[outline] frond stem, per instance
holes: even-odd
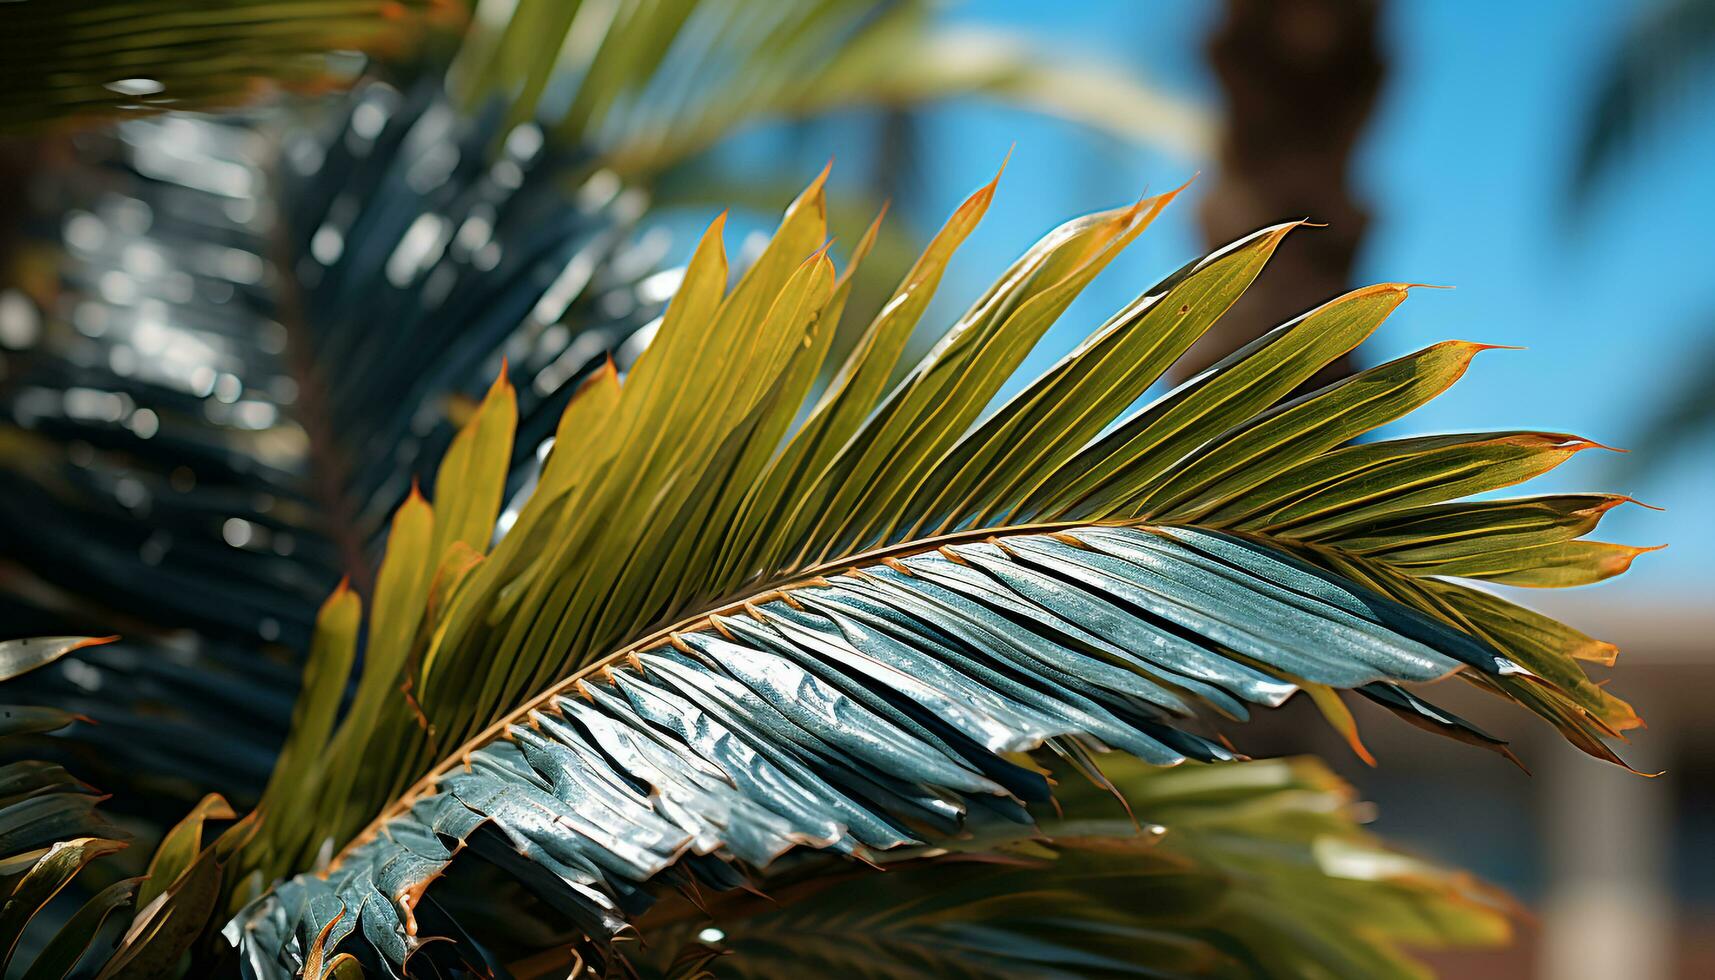
[[[287,236],[289,232],[283,216],[271,228],[267,240],[271,263],[276,271],[275,307],[286,336],[286,364],[297,389],[295,418],[305,431],[308,445],[309,489],[324,518],[324,529],[340,557],[340,565],[351,588],[366,600],[373,592],[373,569],[366,557],[355,511],[345,492],[350,483],[350,470],[336,440],[332,414],[322,379],[315,366],[314,348],[298,280],[293,272],[292,253]]]
[[[350,852],[373,837],[381,828],[431,791],[440,779],[465,762],[471,752],[501,737],[514,722],[575,689],[585,680],[636,654],[671,644],[678,633],[710,628],[714,617],[744,613],[749,606],[786,597],[791,590],[812,586],[829,576],[853,571],[860,567],[933,551],[953,544],[966,543],[1000,535],[1050,533],[1099,524],[1117,526],[1142,524],[1138,521],[1090,521],[1086,520],[977,528],[889,545],[804,568],[761,584],[737,598],[727,597],[708,609],[678,619],[586,665],[504,715],[465,742],[411,786],[346,843],[321,874],[332,872]]]

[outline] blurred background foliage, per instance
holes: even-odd
[[[550,420],[579,376],[647,327],[701,225],[729,205],[737,232],[762,231],[795,189],[835,154],[829,222],[844,253],[890,201],[869,262],[900,270],[935,223],[1011,154],[1003,194],[941,291],[954,307],[1057,216],[1119,203],[1201,171],[1191,207],[1170,211],[1080,299],[1019,375],[1057,359],[1094,310],[1113,309],[1170,259],[1284,218],[1306,216],[1330,227],[1295,237],[1204,358],[1359,281],[1410,277],[1459,288],[1409,305],[1348,366],[1373,365],[1458,329],[1467,339],[1531,347],[1478,366],[1485,379],[1413,416],[1412,430],[1480,428],[1501,410],[1638,451],[1612,460],[1580,459],[1549,478],[1553,490],[1617,473],[1621,489],[1670,512],[1617,511],[1615,536],[1674,542],[1624,581],[1549,609],[1623,648],[1643,679],[1627,689],[1655,726],[1638,763],[1670,775],[1587,797],[1616,778],[1576,758],[1523,783],[1498,762],[1441,756],[1389,731],[1373,744],[1381,768],[1335,762],[1381,809],[1380,828],[1440,858],[1457,858],[1543,908],[1541,929],[1517,949],[1450,962],[1467,976],[1702,976],[1715,969],[1713,880],[1715,740],[1694,693],[1715,678],[1708,599],[1715,570],[1712,294],[1703,237],[1715,200],[1705,174],[1715,159],[1715,5],[1703,0],[1536,2],[1484,9],[1402,0],[1030,3],[561,3],[342,0],[299,18],[290,3],[126,4],[126,13],[190,41],[151,49],[149,32],[118,32],[113,2],[14,3],[0,48],[0,179],[15,192],[0,207],[0,388],[13,426],[1,432],[0,577],[8,635],[114,629],[128,641],[76,654],[22,681],[104,722],[90,765],[184,772],[126,814],[146,835],[176,820],[209,777],[238,803],[258,790],[285,722],[314,604],[342,574],[361,577],[386,515],[430,463],[407,465],[381,448],[404,444],[431,463],[504,354],[535,418]],[[453,327],[407,300],[430,282],[487,324],[462,351],[392,357],[394,331]],[[346,390],[319,391],[315,366],[282,362],[287,341],[257,349],[234,338],[307,330],[317,356],[362,366]],[[252,735],[213,747],[187,736],[220,717],[244,718]],[[1287,715],[1277,726],[1282,749],[1334,751]],[[173,537],[123,535],[141,506]],[[219,118],[139,113],[242,105]],[[340,94],[366,68],[386,81]],[[334,470],[309,448],[341,445]]]

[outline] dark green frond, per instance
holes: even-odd
[[[7,383],[0,393],[0,491],[7,497],[0,546],[30,584],[18,596],[45,630],[99,624],[129,637],[119,655],[79,658],[80,682],[57,671],[30,679],[28,687],[101,721],[76,739],[97,744],[88,770],[106,786],[149,773],[171,816],[208,789],[249,804],[257,797],[286,728],[298,650],[308,645],[318,601],[342,575],[364,584],[388,516],[419,477],[426,483],[480,388],[470,384],[506,359],[520,396],[517,453],[498,468],[517,484],[579,380],[657,312],[638,290],[658,258],[627,235],[639,202],[612,189],[567,197],[542,147],[483,158],[494,120],[459,120],[427,89],[407,97],[379,83],[353,93],[331,131],[292,140],[285,173],[271,185],[266,147],[244,123],[178,116],[127,123],[121,143],[99,144],[66,175],[60,283],[45,283],[42,332],[20,350],[6,350]],[[449,139],[461,163],[431,187],[419,177],[428,143]],[[209,726],[238,733],[214,750]]]
[[[44,946],[27,959],[20,958],[20,941],[37,916],[90,863],[125,848],[131,837],[97,810],[101,795],[57,764],[18,757],[26,737],[51,733],[81,719],[52,707],[0,706],[0,755],[7,760],[0,768],[0,884],[5,898],[0,907],[0,974],[60,978],[94,945],[109,914],[131,902],[136,882],[124,882],[98,894],[77,914],[54,929]],[[0,640],[0,683],[43,667],[75,650],[107,643],[114,638],[58,637]]]
[[[0,54],[0,132],[26,131],[51,126],[76,125],[167,111],[194,111],[249,102],[270,82],[305,89],[323,88],[339,80],[327,56],[337,49],[399,53],[418,41],[432,23],[457,24],[459,7],[450,0],[228,0],[221,2],[168,2],[164,0],[23,0],[6,5]]]

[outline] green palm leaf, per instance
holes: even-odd
[[[0,132],[91,122],[170,110],[193,111],[250,101],[266,81],[313,89],[338,82],[326,55],[337,48],[401,53],[436,21],[457,22],[456,6],[446,0],[236,0],[229,2],[178,2],[114,0],[25,0],[7,5],[5,42],[0,54]]]
[[[749,122],[771,119],[801,119],[859,106],[910,106],[962,96],[987,97],[1064,118],[1124,137],[1195,153],[1209,142],[1209,121],[1200,109],[1140,83],[1133,72],[1047,53],[1024,37],[936,25],[931,5],[917,0],[818,0],[789,4],[739,0],[632,0],[617,4],[527,0],[477,3],[470,30],[449,75],[452,89],[468,106],[499,100],[513,123],[538,118],[560,141],[598,148],[605,164],[627,179],[644,179],[700,152]],[[575,92],[564,92],[565,79],[583,79]]]
[[[31,706],[0,706],[0,748],[11,761],[0,767],[0,877],[4,882],[4,902],[0,906],[0,972],[18,969],[20,976],[60,978],[68,973],[91,945],[112,912],[133,902],[137,881],[118,882],[91,899],[82,910],[53,929],[45,945],[29,957],[20,957],[20,941],[46,905],[70,885],[89,863],[127,847],[130,837],[96,810],[100,795],[56,764],[28,759],[17,760],[19,742],[30,736],[51,733],[80,719],[66,712]],[[46,665],[74,651],[111,642],[112,637],[39,637],[0,641],[0,682],[7,682]]]
[[[767,898],[741,892],[704,896],[703,906],[671,895],[638,922],[649,944],[626,957],[642,976],[667,976],[700,959],[718,976],[776,977],[812,967],[826,973],[916,976],[1420,976],[1421,971],[1398,945],[1491,944],[1507,938],[1507,901],[1473,883],[1377,846],[1352,820],[1349,789],[1312,759],[1151,770],[1115,759],[1107,771],[1134,807],[1153,822],[1141,829],[1093,783],[1060,788],[1060,812],[1043,814],[1036,832],[961,844],[951,859],[888,861],[886,874],[808,861],[767,875]]]
[[[326,66],[315,48],[372,41],[401,57],[376,59],[348,97],[310,112],[128,119],[113,140],[86,139],[40,226],[56,230],[54,264],[3,297],[7,305],[37,300],[40,322],[8,347],[0,404],[0,550],[19,567],[3,589],[38,633],[107,629],[127,636],[121,652],[73,665],[91,685],[57,672],[31,679],[40,696],[101,721],[65,749],[95,744],[78,763],[111,787],[145,776],[147,793],[120,795],[128,809],[171,798],[150,817],[164,824],[208,789],[248,805],[260,791],[286,726],[299,652],[309,647],[317,602],[342,575],[368,596],[387,519],[418,479],[428,486],[461,421],[503,359],[517,394],[517,436],[488,493],[516,494],[576,385],[612,354],[625,369],[661,305],[660,240],[632,234],[656,178],[748,122],[977,93],[1025,101],[1136,137],[1174,134],[1200,117],[1111,70],[1046,58],[1033,46],[998,37],[973,46],[937,27],[924,3],[844,0],[789,5],[751,0],[478,3],[462,32],[399,53],[398,42],[448,11],[446,4],[279,2],[216,5],[160,1],[113,11],[105,3],[19,4],[7,41],[22,40],[28,66],[90,33],[129,52],[169,88],[155,109],[196,107],[174,73],[209,73],[210,86],[288,71],[284,63]],[[111,63],[64,58],[60,78],[91,84],[82,68]],[[62,111],[14,85],[34,113]],[[216,751],[207,729],[234,733]]]
[[[1429,400],[1460,376],[1479,345],[1443,345],[1282,404],[1317,369],[1363,340],[1407,294],[1404,285],[1362,289],[1304,315],[1135,413],[1118,418],[1250,284],[1290,226],[1268,229],[1174,273],[1117,314],[1059,364],[994,411],[985,406],[1074,296],[1171,201],[1172,193],[1068,223],[1024,254],[891,392],[863,380],[886,374],[948,255],[989,201],[987,187],[962,208],[818,397],[814,388],[835,326],[837,277],[821,250],[824,210],[819,179],[788,212],[772,243],[729,291],[718,221],[699,249],[654,341],[623,379],[601,374],[570,403],[538,485],[495,546],[406,531],[414,523],[492,521],[498,503],[475,488],[495,476],[441,468],[435,505],[413,503],[395,521],[413,547],[387,553],[370,636],[397,637],[383,661],[410,693],[328,735],[324,724],[298,726],[264,809],[291,807],[246,858],[268,877],[309,866],[330,845],[341,850],[327,869],[288,881],[228,927],[258,976],[281,975],[355,946],[387,962],[477,955],[423,942],[428,929],[456,929],[425,891],[467,852],[575,925],[594,959],[665,883],[728,889],[797,847],[865,857],[1031,820],[1050,785],[1013,754],[1040,748],[1095,776],[1092,753],[1118,748],[1157,765],[1232,758],[1211,725],[1280,703],[1298,688],[1357,690],[1428,728],[1469,741],[1494,742],[1402,687],[1457,675],[1525,705],[1593,754],[1636,716],[1588,680],[1573,658],[1590,649],[1567,630],[1521,639],[1507,604],[1386,553],[1430,534],[1508,535],[1513,574],[1557,585],[1613,570],[1613,552],[1565,550],[1592,514],[1520,525],[1514,508],[1424,510],[1533,476],[1592,444],[1566,435],[1516,432],[1339,446]],[[472,459],[502,452],[510,391],[497,384],[464,432]],[[341,626],[311,668],[340,674],[356,630]]]
[[[359,50],[386,60],[401,79],[448,69],[447,87],[465,107],[501,106],[507,126],[539,120],[560,144],[599,149],[604,163],[626,178],[642,179],[696,154],[751,120],[810,117],[853,106],[906,106],[966,95],[987,95],[1121,135],[1195,152],[1207,143],[1209,124],[1201,110],[1140,84],[1130,71],[1046,55],[1024,39],[1000,33],[938,27],[922,0],[826,0],[789,4],[739,0],[626,0],[617,4],[574,0],[284,0],[116,2],[112,0],[22,0],[9,12],[0,131],[23,131],[173,111],[195,111],[250,102],[271,83],[313,92],[352,80],[329,55]]]

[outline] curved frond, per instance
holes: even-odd
[[[276,900],[289,907],[351,909],[375,893],[401,896],[404,918],[388,902],[332,926],[330,949],[373,916],[405,937],[389,956],[399,963],[413,950],[412,892],[441,873],[459,849],[506,861],[500,841],[552,875],[537,882],[548,900],[597,938],[619,933],[642,885],[691,854],[763,867],[800,844],[856,855],[888,850],[1000,821],[1029,824],[1025,803],[1047,803],[1050,783],[1007,757],[1047,744],[1075,757],[1087,746],[1118,748],[1156,765],[1233,759],[1224,745],[1184,729],[1195,703],[1242,720],[1251,705],[1277,706],[1302,682],[1341,687],[1437,680],[1465,666],[1499,676],[1518,669],[1484,646],[1419,614],[1236,539],[1182,528],[1116,526],[1001,536],[866,562],[745,601],[607,658],[524,705],[504,729],[485,733],[382,815],[378,833],[360,836],[328,877],[284,885]],[[252,919],[246,940],[264,951],[291,947],[293,938]],[[290,926],[319,935],[330,918]]]
[[[238,918],[227,930],[259,976],[279,975],[354,950],[399,966],[422,947],[430,958],[481,956],[472,944],[424,942],[449,930],[464,934],[428,887],[465,854],[557,912],[590,942],[588,956],[646,908],[664,887],[729,889],[797,848],[873,859],[999,825],[1029,826],[1050,782],[1016,754],[1040,748],[1071,770],[1102,780],[1092,754],[1118,748],[1156,765],[1232,759],[1221,721],[1280,703],[1301,687],[1337,714],[1338,690],[1370,697],[1417,725],[1477,745],[1505,747],[1407,688],[1455,675],[1516,701],[1559,727],[1580,748],[1612,758],[1604,743],[1636,722],[1577,662],[1595,643],[1565,628],[1525,630],[1530,613],[1445,576],[1463,541],[1484,540],[1485,566],[1452,565],[1454,575],[1566,584],[1610,571],[1620,558],[1575,540],[1620,498],[1538,498],[1509,504],[1456,504],[1457,498],[1527,480],[1594,443],[1558,433],[1506,432],[1350,444],[1354,438],[1411,411],[1460,378],[1482,344],[1443,344],[1285,402],[1320,367],[1359,344],[1407,296],[1408,286],[1357,290],[1279,328],[1143,408],[1131,410],[1167,367],[1240,296],[1293,225],[1267,229],[1187,266],[1141,294],[1060,362],[998,408],[986,407],[1030,349],[1091,279],[1171,201],[1173,193],[1067,223],[1027,251],[890,391],[883,385],[943,268],[994,189],[979,190],[950,222],[821,391],[841,283],[823,251],[821,179],[788,212],[770,246],[730,289],[717,221],[687,270],[652,344],[623,377],[598,374],[569,405],[536,488],[492,547],[483,540],[388,552],[370,635],[397,637],[365,686],[402,685],[407,694],[347,720],[296,727],[287,752],[313,761],[262,806],[294,806],[247,857],[266,876],[308,867],[328,847],[340,848],[317,874],[296,876]],[[492,498],[472,512],[470,480],[443,465],[434,502],[412,503],[395,518],[395,534],[422,541],[415,523],[494,518]],[[460,438],[501,439],[478,418]],[[510,392],[491,389],[482,412],[502,411]]]
[[[54,732],[81,719],[71,713],[48,707],[0,705],[0,750],[8,761],[0,767],[0,879],[6,884],[0,909],[0,972],[17,971],[22,977],[63,976],[95,942],[102,926],[113,911],[132,902],[136,881],[118,883],[92,898],[78,914],[59,924],[24,967],[19,955],[21,938],[45,907],[92,862],[127,847],[130,836],[97,810],[100,794],[55,763],[20,758],[19,745],[30,737]],[[0,640],[0,683],[40,668],[77,649],[106,644],[114,638],[58,636]]]
[[[629,180],[646,179],[711,147],[722,138],[754,122],[809,118],[852,107],[918,105],[964,96],[988,97],[1065,118],[1129,139],[1195,153],[1208,142],[1209,121],[1203,109],[1146,84],[1124,67],[1044,52],[1034,40],[1002,32],[938,26],[932,5],[918,0],[822,0],[785,4],[759,0],[639,0],[613,5],[583,5],[549,0],[478,4],[472,27],[450,71],[451,87],[468,106],[502,103],[510,123],[536,119],[560,141],[595,149],[605,164]]]
[[[668,897],[638,921],[648,946],[625,952],[627,964],[645,977],[674,975],[672,969],[699,960],[723,976],[776,976],[809,966],[831,974],[869,971],[889,976],[1283,976],[1418,977],[1423,972],[1399,947],[1477,946],[1506,941],[1510,902],[1467,879],[1383,848],[1356,827],[1349,788],[1312,760],[1274,760],[1217,766],[1147,769],[1113,758],[1105,773],[1149,824],[1141,828],[1093,784],[1061,787],[1058,813],[1043,814],[1035,831],[958,843],[954,854],[937,861],[911,856],[885,864],[885,873],[816,861],[780,868],[760,882],[767,897],[741,892]],[[532,967],[550,960],[548,953],[526,962]]]
[[[502,361],[519,401],[510,461],[479,464],[509,496],[520,491],[573,390],[611,355],[627,369],[670,288],[661,235],[632,235],[654,178],[752,120],[803,116],[855,104],[900,104],[973,93],[1050,92],[1049,109],[1135,136],[1162,135],[1197,115],[1116,71],[1044,58],[1034,46],[1000,38],[953,59],[925,4],[835,0],[797,5],[749,0],[477,3],[464,30],[398,48],[432,21],[464,19],[444,1],[404,3],[134,4],[31,2],[8,16],[26,78],[3,94],[46,116],[69,108],[31,94],[45,86],[94,113],[186,109],[238,95],[234,82],[327,66],[319,47],[380,49],[350,95],[296,111],[133,119],[69,148],[77,163],[34,174],[30,226],[47,232],[0,301],[24,327],[7,341],[5,386],[0,386],[0,550],[7,563],[4,589],[39,633],[107,628],[129,637],[124,654],[70,665],[108,690],[138,690],[138,697],[94,699],[60,673],[31,680],[104,723],[75,740],[98,743],[87,761],[110,786],[134,773],[167,774],[147,794],[173,794],[172,815],[208,788],[247,804],[261,790],[320,598],[343,575],[367,597],[388,516],[435,468]],[[166,84],[156,98],[100,90],[120,53],[138,77]],[[204,721],[234,713],[253,719],[228,753],[209,753]]]
[[[127,635],[122,651],[81,659],[82,684],[48,671],[27,683],[103,723],[78,737],[101,747],[83,765],[105,784],[145,773],[164,778],[150,793],[220,790],[246,805],[256,799],[286,728],[298,651],[309,645],[318,600],[344,574],[366,591],[387,517],[419,477],[427,482],[482,389],[470,382],[505,362],[519,398],[503,459],[481,461],[499,495],[511,473],[514,488],[581,378],[659,310],[638,291],[659,257],[627,238],[639,202],[610,191],[567,196],[541,148],[481,159],[494,122],[455,119],[443,100],[370,84],[352,95],[332,130],[291,140],[286,173],[269,178],[271,149],[244,123],[179,116],[127,123],[120,143],[99,144],[65,176],[64,251],[53,278],[25,284],[41,303],[40,331],[7,355],[7,382],[0,397],[0,486],[9,503],[0,524],[10,592],[44,632],[93,623]],[[418,178],[426,145],[443,139],[467,153],[464,164],[432,187]],[[430,225],[448,232],[437,251],[421,234]],[[215,752],[206,734],[212,724],[229,733]]]
[[[312,90],[338,81],[327,54],[340,49],[401,53],[435,22],[457,22],[457,7],[448,0],[232,0],[218,4],[125,0],[28,0],[8,6],[0,64],[5,66],[0,89],[0,132],[13,132],[169,111],[194,111],[249,102],[269,82]]]

